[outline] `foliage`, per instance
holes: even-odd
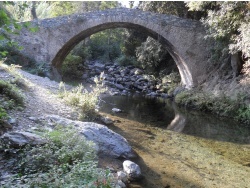
[[[81,78],[81,77],[83,73],[83,61],[82,57],[70,54],[65,58],[65,59],[62,65],[61,69],[62,73],[62,77],[65,78]]]
[[[125,40],[124,45],[122,49],[123,54],[125,54],[127,56],[136,57],[136,48],[140,46],[141,46],[142,42],[145,42],[147,38],[147,35],[140,31],[131,29],[127,29],[124,34],[125,36]]]
[[[178,94],[175,98],[175,102],[180,105],[197,110],[206,112],[210,112],[218,115],[223,116],[231,117],[235,119],[243,122],[248,123],[250,122],[250,106],[245,104],[245,99],[246,97],[239,95],[238,95],[237,99],[231,99],[230,97],[224,96],[214,96],[214,95],[198,91],[192,90],[194,91],[185,91]]]
[[[12,186],[12,181],[5,185],[8,187],[50,187],[54,188],[73,187],[95,187],[110,188],[112,177],[109,171],[105,171],[97,168],[95,145],[92,142],[88,141],[76,131],[74,127],[62,128],[61,126],[57,126],[54,130],[44,135],[47,140],[47,143],[43,145],[38,145],[34,147],[26,146],[22,151],[18,167],[20,179],[25,179],[25,181],[16,184]]]
[[[139,5],[139,8],[145,11],[157,12],[157,13],[175,15],[181,17],[187,17],[188,15],[188,9],[183,1],[141,1]]]
[[[57,1],[57,2],[50,3],[54,5],[53,6],[50,13],[52,17],[60,16],[65,15],[76,13],[82,13],[92,11],[109,9],[110,8],[115,8],[120,6],[118,1],[81,1],[75,2],[69,1],[71,2],[61,1]]]
[[[5,109],[0,105],[0,123],[5,120],[8,116],[8,115]]]
[[[142,45],[141,46],[136,48],[136,54],[137,60],[142,68],[147,70],[149,72],[154,73],[159,71],[160,64],[163,63],[168,53],[159,42],[150,37],[148,37],[146,41],[147,42],[142,43]]]
[[[1,80],[0,81],[0,94],[3,95],[9,99],[7,100],[12,100],[16,103],[14,104],[20,105],[24,105],[24,98],[20,90],[14,85],[8,82]]]
[[[248,46],[250,46],[250,29],[249,25],[250,17],[249,11],[250,3],[245,1],[225,1],[221,2],[217,1],[215,2],[191,2],[187,3],[190,9],[196,11],[203,11],[208,14],[201,20],[208,30],[208,34],[207,37],[212,38],[216,40],[217,46],[215,46],[217,52],[223,52],[219,54],[215,54],[217,57],[217,61],[222,62],[226,57],[228,53],[235,54],[239,52],[242,53],[243,60],[247,60],[250,57],[249,54]]]
[[[80,112],[80,119],[94,119],[96,115],[95,109],[99,98],[98,98],[100,94],[101,93],[105,91],[98,83],[96,88],[92,88],[94,89],[90,92],[89,93],[86,89],[85,90],[81,84],[70,91],[66,91],[64,83],[61,82],[59,86],[59,88],[61,91],[60,95],[59,96],[65,100],[65,102],[69,104],[78,108]],[[97,83],[97,80],[95,80],[96,82]]]
[[[115,60],[115,62],[119,64],[121,66],[127,66],[132,65],[136,67],[138,67],[138,63],[135,57],[128,56],[122,55],[120,57]]]
[[[91,57],[105,62],[106,61],[113,61],[118,57],[121,55],[121,48],[123,45],[124,40],[122,39],[124,38],[123,35],[124,29],[109,29],[102,31],[95,34],[91,35],[90,39],[87,44],[90,46]]]

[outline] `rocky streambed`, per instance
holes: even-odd
[[[175,83],[176,89],[173,85],[173,80],[167,79],[159,79],[152,75],[148,74],[143,70],[132,66],[120,66],[116,64],[109,63],[103,64],[95,61],[91,61],[86,63],[85,72],[82,77],[82,79],[90,83],[94,83],[95,77],[99,77],[102,80],[103,84],[109,87],[111,95],[121,94],[125,95],[129,94],[131,90],[144,93],[148,96],[155,97],[171,98],[179,92],[185,88],[177,87],[177,84]],[[179,78],[174,78],[177,79]]]

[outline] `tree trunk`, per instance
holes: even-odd
[[[31,12],[32,20],[37,19],[36,8],[36,1],[32,1],[32,5]]]

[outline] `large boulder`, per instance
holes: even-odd
[[[11,132],[5,133],[2,137],[1,135],[1,139],[4,145],[8,145],[11,148],[20,148],[28,144],[33,146],[35,145],[39,145],[47,143],[45,142],[47,141],[43,138],[35,134],[28,132],[21,131],[19,132]]]
[[[118,157],[127,158],[132,158],[136,157],[136,155],[129,144],[125,138],[109,129],[106,126],[92,122],[87,122],[75,121],[55,115],[48,115],[44,118],[48,120],[49,120],[50,123],[63,125],[64,126],[72,125],[76,127],[83,136],[88,140],[90,140],[94,142],[98,147],[97,149],[99,154],[107,155],[107,156],[115,158],[120,158]]]

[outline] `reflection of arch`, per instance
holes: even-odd
[[[203,27],[199,22],[180,18],[173,16],[159,14],[133,9],[128,9],[123,8],[119,9],[112,9],[101,11],[91,12],[47,19],[41,20],[36,20],[32,22],[33,25],[38,27],[40,31],[33,33],[30,32],[26,29],[24,27],[18,36],[12,36],[20,45],[24,47],[21,52],[33,59],[39,63],[43,62],[51,63],[55,68],[59,68],[62,61],[73,47],[83,39],[95,33],[106,29],[122,27],[139,30],[158,40],[167,47],[169,52],[175,61],[179,70],[182,79],[182,83],[189,88],[196,85],[201,82],[206,78],[206,70],[207,64],[209,44],[204,41],[205,32]]]
[[[124,28],[135,29],[145,33],[147,35],[157,40],[165,46],[175,61],[180,72],[183,83],[192,83],[193,81],[188,67],[178,54],[177,49],[167,40],[161,36],[157,33],[149,29],[142,26],[125,22],[122,23],[114,22],[111,23],[107,23],[103,24],[90,28],[87,29],[81,32],[73,37],[62,46],[62,47],[57,53],[52,61],[52,65],[59,69],[63,61],[71,50],[81,41],[93,34],[106,29],[115,28]]]
[[[172,108],[174,109],[175,115],[174,119],[171,122],[168,126],[167,129],[170,130],[177,132],[182,132],[186,124],[186,120],[187,122],[185,115],[184,115],[178,111],[178,110],[175,103],[172,103]]]

